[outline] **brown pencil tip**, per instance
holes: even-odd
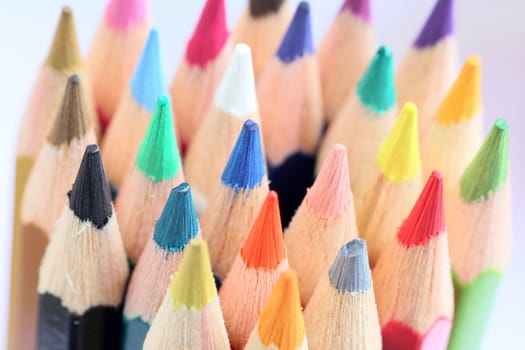
[[[65,90],[60,109],[56,117],[50,133],[47,140],[52,144],[58,146],[65,143],[69,144],[74,139],[79,139],[85,135],[90,126],[90,121],[86,114],[85,104],[83,98],[82,89],[79,76],[75,74],[69,77]]]
[[[82,58],[80,52],[75,25],[73,12],[70,7],[64,7],[61,14],[55,33],[53,40],[46,62],[48,64],[54,68],[61,71],[73,71],[83,64]]]

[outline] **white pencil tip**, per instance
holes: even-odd
[[[240,118],[244,119],[248,115],[258,110],[251,53],[250,47],[242,42],[236,45],[235,50],[228,67],[215,93],[215,104],[223,110]]]

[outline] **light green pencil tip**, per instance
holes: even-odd
[[[508,127],[507,122],[503,119],[498,119],[495,123],[481,147],[472,161],[465,171],[460,182],[462,199],[468,202],[474,202],[484,200],[488,198],[506,183],[507,179],[509,165],[508,156]]]
[[[396,100],[396,95],[394,81],[394,73],[393,60],[391,52],[386,46],[382,46],[378,50],[364,74],[358,83],[356,92],[363,104],[373,112],[377,114],[381,114],[395,106]]]
[[[154,182],[158,182],[173,178],[177,173],[181,166],[181,160],[176,140],[169,98],[165,96],[161,96],[158,100],[150,122],[144,138],[140,146],[136,159],[138,168],[148,177]]]

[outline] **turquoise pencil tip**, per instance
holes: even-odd
[[[151,113],[154,111],[157,100],[160,96],[167,95],[167,86],[165,81],[162,67],[160,47],[158,33],[156,29],[152,29],[149,34],[148,38],[130,84],[131,93],[137,102]]]
[[[376,114],[380,114],[394,107],[396,103],[396,96],[394,76],[394,71],[393,58],[391,52],[386,46],[382,46],[378,50],[364,74],[358,83],[356,92],[362,103],[368,108]]]

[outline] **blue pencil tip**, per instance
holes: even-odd
[[[149,34],[146,44],[144,48],[130,84],[131,93],[137,102],[151,113],[154,111],[157,99],[162,95],[167,95],[168,93],[163,73],[158,33],[156,29],[152,29]]]
[[[162,249],[173,252],[182,251],[186,246],[190,240],[196,237],[199,230],[199,225],[192,199],[190,187],[187,183],[183,183],[172,189],[162,213],[155,226],[153,239]]]
[[[414,46],[419,48],[423,48],[435,45],[439,41],[453,33],[454,21],[454,9],[453,0],[438,0],[424,26],[415,41]]]
[[[247,120],[244,124],[236,143],[231,153],[230,157],[222,174],[222,183],[227,186],[236,189],[251,189],[260,184],[266,172],[260,137],[259,126],[253,120]]]
[[[342,292],[356,292],[363,293],[371,289],[371,275],[368,261],[368,257],[366,241],[362,239],[355,239],[342,246],[329,270],[329,276],[330,282],[335,289]]]
[[[297,9],[277,52],[277,55],[282,62],[289,63],[301,57],[306,54],[313,54],[313,49],[310,16],[310,7],[308,3],[303,1],[299,3]]]
[[[396,105],[396,97],[393,60],[391,52],[386,46],[382,46],[378,50],[367,69],[358,83],[356,92],[362,103],[375,113],[379,114],[385,112]]]

